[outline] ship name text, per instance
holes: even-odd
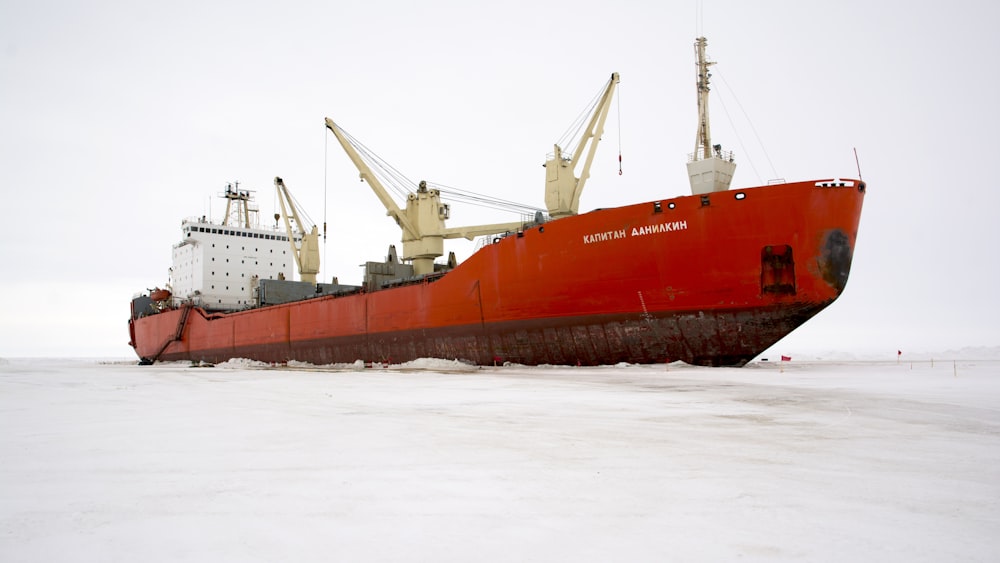
[[[653,234],[673,232],[682,230],[686,230],[688,227],[686,220],[658,223],[637,227],[633,227],[630,232],[626,229],[621,229],[583,235],[583,240],[584,244],[589,244],[614,240],[623,239],[629,236],[633,237]]]
[[[632,230],[631,236],[639,236],[658,233],[670,232],[687,229],[687,221],[674,221],[672,222],[658,223],[649,225],[642,227],[634,227]]]
[[[626,229],[621,229],[619,230],[609,231],[585,235],[583,236],[584,244],[589,244],[597,242],[602,242],[617,239],[621,239],[626,237],[627,233]]]

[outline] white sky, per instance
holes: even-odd
[[[585,210],[687,194],[684,163],[694,139],[693,38],[706,34],[716,79],[712,102],[714,140],[737,152],[736,187],[757,186],[776,176],[790,180],[856,176],[855,147],[869,188],[850,282],[843,298],[777,346],[783,352],[836,349],[886,353],[1000,344],[996,217],[1000,201],[993,176],[1000,114],[995,99],[1000,73],[992,60],[1000,49],[994,28],[1000,9],[992,2],[956,2],[930,9],[908,2],[704,2],[699,24],[697,3],[602,2],[490,4],[457,1],[336,3],[176,2],[161,6],[130,2],[3,1],[0,7],[0,151],[6,234],[0,243],[0,356],[69,355],[127,356],[128,301],[139,290],[163,284],[182,218],[208,213],[208,201],[233,179],[257,191],[263,218],[273,214],[272,178],[279,174],[315,221],[328,220],[331,238],[323,274],[357,284],[362,261],[380,258],[399,233],[322,124],[328,115],[407,176],[541,206],[544,155],[613,71],[621,72],[620,92],[580,207]],[[455,209],[450,226],[517,219],[476,209]],[[616,174],[620,135],[625,174]],[[324,213],[324,165],[328,202]]]

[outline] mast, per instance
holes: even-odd
[[[710,156],[708,149],[711,145],[711,137],[708,106],[708,101],[710,89],[709,85],[710,79],[709,66],[714,65],[714,61],[708,61],[705,52],[707,41],[704,37],[696,38],[695,49],[697,72],[696,84],[697,90],[698,126],[694,151],[695,160]]]
[[[240,190],[238,181],[226,185],[225,193],[221,196],[227,200],[225,213],[222,223],[224,225],[230,225],[230,220],[235,217],[235,226],[240,227],[251,228],[252,225],[250,217],[251,211],[256,211],[256,209],[251,209],[249,203],[252,198],[249,190]]]
[[[707,60],[705,50],[708,40],[704,37],[698,37],[695,42],[697,104],[698,108],[698,124],[694,152],[689,155],[687,167],[692,192],[694,195],[728,190],[736,165],[731,151],[723,151],[721,144],[712,145],[708,104],[711,75],[708,68],[716,62]]]

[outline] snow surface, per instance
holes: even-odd
[[[238,359],[213,368],[176,363],[147,366],[89,361],[0,360],[0,561],[703,561],[741,560],[990,561],[1000,550],[1000,361],[756,363],[742,369],[695,368],[681,364],[584,368],[510,366],[480,369],[455,362],[428,360],[373,369],[359,365],[271,367]]]

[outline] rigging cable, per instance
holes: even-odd
[[[426,183],[441,192],[442,199],[464,203],[477,206],[515,213],[532,215],[539,212],[544,212],[543,209],[502,199],[486,196],[473,192],[430,182]]]
[[[328,206],[327,202],[328,182],[327,184],[328,170],[328,140],[329,136],[326,132],[326,128],[324,125],[324,184],[323,188],[324,193],[323,204],[323,240],[324,244],[323,251],[323,256],[321,264],[321,268],[327,265],[327,251],[328,247],[327,242],[327,210]]]
[[[619,173],[620,177],[623,173],[622,168],[622,153],[621,130],[621,86],[618,87],[619,92],[616,100],[617,104],[618,138],[618,155]]]
[[[717,70],[716,72],[732,95],[734,100],[741,111],[750,127],[751,130],[772,171],[772,178],[778,178],[779,176],[768,154],[764,145],[747,113],[740,102],[734,91],[729,85],[722,73]],[[758,174],[758,180],[760,179]],[[744,151],[746,151],[744,146]]]
[[[573,121],[567,129],[558,140],[557,143],[560,148],[568,148],[575,151],[578,140],[583,137],[583,130],[588,121],[589,117],[592,115],[604,92],[608,88],[606,83],[595,95],[589,103]],[[576,156],[571,154],[564,154],[564,158],[568,156]]]
[[[409,179],[356,139],[338,125],[338,129],[372,169],[372,171],[384,185],[405,201],[408,195],[417,184]]]
[[[394,168],[338,125],[339,130],[370,168],[373,174],[399,197],[405,202],[416,185],[403,174]],[[520,214],[533,214],[545,211],[539,208],[496,198],[486,196],[473,192],[436,184],[428,181],[427,185],[440,191],[443,199]]]
[[[741,137],[738,132],[732,117],[722,97],[718,95],[716,98],[726,114],[731,127],[741,148],[746,156],[746,159],[754,173],[757,179],[758,183],[762,183],[763,181],[754,164],[753,159],[749,157],[749,154],[745,146]],[[710,147],[705,147],[706,152],[713,149]]]

